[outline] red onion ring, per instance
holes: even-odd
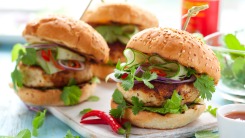
[[[60,65],[64,68],[68,70],[74,70],[79,71],[84,69],[85,67],[84,63],[82,62],[80,62],[78,61],[80,65],[80,68],[76,68],[67,66],[62,63],[62,60],[58,60],[59,65]]]

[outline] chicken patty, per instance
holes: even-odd
[[[108,45],[110,49],[109,60],[111,63],[116,64],[120,58],[120,62],[125,62],[126,60],[123,54],[124,48],[125,50],[125,45],[119,42],[115,42],[117,43],[109,44]]]
[[[41,67],[37,66],[28,66],[20,63],[18,67],[23,76],[23,82],[24,86],[36,88],[45,88],[62,87],[67,86],[69,82],[71,79],[75,79],[77,84],[88,81],[92,78],[93,75],[91,69],[90,64],[85,64],[85,68],[84,69],[80,71],[66,70],[52,74],[46,74],[44,70]]]
[[[126,101],[127,101],[132,104],[131,97],[135,96],[139,98],[144,104],[146,106],[151,106],[156,107],[161,106],[168,100],[166,99],[170,99],[172,95],[174,90],[176,90],[182,97],[182,104],[186,104],[191,103],[196,100],[199,96],[199,94],[198,90],[194,87],[192,83],[176,84],[168,84],[157,82],[153,82],[151,83],[155,86],[154,87],[153,89],[148,88],[144,83],[135,84],[133,88],[131,90],[127,91],[125,91],[122,87],[120,83],[117,84],[119,92],[120,91],[121,91]]]

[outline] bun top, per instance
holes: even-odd
[[[140,8],[136,6],[130,5],[126,3],[103,3],[95,8],[95,9],[87,11],[84,15],[81,20],[82,20],[90,24],[109,24],[113,23],[124,24],[130,24],[137,25],[141,30],[152,27],[157,27],[158,25],[158,21],[156,17],[152,14],[151,13]]]
[[[51,15],[46,17],[29,22],[26,26],[25,30],[23,32],[23,36],[29,43],[33,43],[41,41],[46,41],[56,43],[62,45],[67,48],[77,52],[89,58],[91,58],[98,62],[107,62],[107,61],[109,57],[109,49],[106,42],[105,41],[102,36],[98,33],[89,25],[84,22],[79,20],[75,20],[71,18],[64,16]]]
[[[177,61],[179,63],[184,66],[194,68],[199,74],[206,74],[213,78],[216,85],[218,83],[220,76],[220,64],[212,50],[200,40],[189,33],[185,31],[169,28],[158,28],[150,28],[142,31],[134,35],[127,44],[126,48],[131,48],[142,52],[148,54],[157,54],[167,60]]]

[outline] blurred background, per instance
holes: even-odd
[[[63,14],[71,16],[75,18],[80,19],[79,18],[89,2],[89,0],[74,0],[70,1],[66,0],[41,0],[20,0],[22,1],[14,0],[0,0],[0,43],[6,43],[23,42],[23,40],[20,36],[25,25],[28,21],[33,19],[39,17],[50,14]],[[161,26],[168,27],[180,28],[181,26],[182,5],[184,0],[131,0],[127,0],[128,3],[132,3],[150,11],[158,17]],[[238,29],[243,28],[245,24],[245,20],[242,14],[245,13],[245,0],[220,0],[219,8],[220,7],[218,27],[218,30],[222,31],[226,31]],[[102,2],[99,0],[93,0],[91,7]],[[122,0],[105,0],[105,2],[111,1],[116,2],[120,1],[125,2]],[[213,13],[208,16],[212,16]]]

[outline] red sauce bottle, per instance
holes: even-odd
[[[207,35],[218,31],[218,26],[219,12],[219,8],[220,0],[182,0],[182,15],[186,14],[190,8],[194,6],[198,6],[208,4],[209,6],[209,8],[205,10],[199,12],[195,17],[191,17],[190,21],[186,30],[187,31],[191,33],[200,33],[204,35],[205,36]],[[181,23],[183,28],[183,26],[186,20],[186,18],[184,18]]]

